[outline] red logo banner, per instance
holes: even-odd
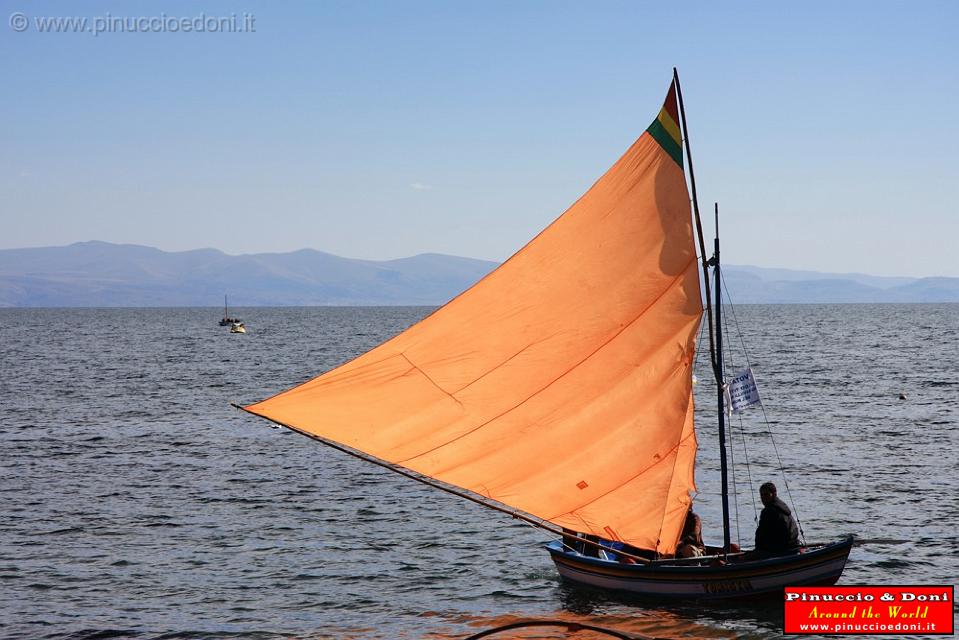
[[[923,586],[897,585],[890,586],[794,587],[786,587],[784,591],[785,623],[784,634],[860,634],[879,635],[950,635],[954,633],[954,586]]]

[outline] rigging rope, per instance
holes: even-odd
[[[752,497],[752,489],[753,485],[751,477],[751,471],[746,443],[743,419],[741,413],[739,416],[740,430],[739,428],[743,447],[747,473],[747,479],[750,489],[750,502],[754,510],[754,522],[758,522],[759,516],[755,501]]]
[[[736,533],[737,543],[742,547],[742,541],[739,518],[739,512],[738,505],[739,501],[738,496],[739,496],[737,479],[736,475],[735,450],[734,446],[729,446],[730,456],[730,460],[733,473],[733,494],[734,498],[733,503],[735,515],[736,527]],[[732,424],[730,421],[730,440],[733,441]]]
[[[694,359],[694,371],[699,361],[699,357],[702,351],[700,347],[703,337],[707,323],[700,321],[700,331],[699,336],[697,340],[697,346]],[[705,309],[702,314],[705,315]]]
[[[794,513],[802,542],[805,546],[805,537],[796,503],[791,494],[783,463],[774,438],[769,420],[765,410],[764,402],[760,402],[759,405],[762,412],[767,434],[773,447],[778,462],[780,475],[782,478],[787,497],[792,506],[793,513]],[[747,367],[751,367],[742,332],[735,311],[731,305],[725,305],[730,307],[746,360]],[[725,277],[721,277],[721,285],[726,293],[727,299],[731,300]]]
[[[737,543],[742,547],[742,541],[739,518],[739,508],[738,510],[739,498],[738,483],[736,474],[735,451],[735,440],[733,430],[733,425],[730,412],[729,414],[730,420],[728,421],[730,446],[729,448],[731,465],[733,478],[733,490]],[[727,358],[726,362],[732,364],[734,361],[733,353],[731,345],[728,342],[724,344]],[[725,333],[729,335],[728,324],[728,315],[724,314],[723,317]],[[750,495],[752,492],[752,487],[750,482],[749,489]],[[731,304],[726,304],[725,307],[731,307]]]
[[[754,522],[758,522],[759,516],[754,495],[753,482],[751,476],[751,466],[748,454],[748,448],[745,436],[744,422],[742,414],[738,414],[739,422],[739,428],[743,450],[747,474],[747,480],[749,488],[749,500],[754,512]],[[743,353],[747,368],[751,368],[751,365],[743,335],[734,307],[731,303],[731,299],[724,275],[722,278],[722,285],[726,295],[726,299],[730,301],[728,305],[736,327],[736,331]],[[782,470],[782,465],[780,460],[780,470]],[[728,323],[728,315],[726,319]]]
[[[780,474],[783,480],[787,495],[792,506],[796,519],[799,530],[800,536],[805,546],[805,537],[796,503],[792,497],[782,461],[766,414],[764,406],[760,403],[768,434],[773,446],[779,464]]]

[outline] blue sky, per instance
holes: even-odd
[[[91,239],[152,245],[171,251],[213,246],[229,253],[285,251],[309,247],[351,257],[383,259],[433,252],[500,260],[507,257],[570,205],[643,132],[662,104],[674,64],[682,77],[701,204],[721,203],[725,258],[731,263],[886,275],[959,276],[959,130],[955,122],[959,93],[958,2],[900,2],[395,2],[227,3],[28,2],[4,1],[0,37],[0,112],[0,248],[56,245]],[[36,17],[155,17],[254,16],[254,33],[37,33]],[[15,11],[31,21],[23,33],[9,26]]]

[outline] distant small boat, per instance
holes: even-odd
[[[244,323],[239,321],[231,323],[230,333],[246,333],[246,329]]]
[[[231,326],[237,323],[242,324],[241,320],[237,318],[230,317],[228,309],[227,297],[225,294],[224,299],[224,314],[223,318],[219,322],[219,326]],[[246,332],[244,331],[237,331],[240,332]]]

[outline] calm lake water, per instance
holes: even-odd
[[[249,334],[235,335],[216,325],[218,309],[0,310],[0,635],[11,638],[463,638],[498,625],[530,618],[573,620],[639,635],[667,638],[779,638],[782,605],[650,605],[585,590],[561,582],[541,544],[550,537],[520,522],[413,482],[236,411],[228,403],[258,400],[356,356],[427,314],[428,308],[258,308],[234,310],[248,322]],[[761,410],[733,422],[734,460],[751,464],[736,471],[739,539],[748,544],[754,531],[754,489],[770,478],[799,513],[807,540],[820,542],[849,532],[870,541],[853,549],[842,584],[954,584],[959,573],[959,305],[737,306],[727,321],[741,327],[790,487],[786,496]],[[700,356],[698,504],[707,540],[721,539],[714,403]],[[736,365],[745,363],[737,338],[731,337]],[[543,630],[525,637],[564,637],[561,632]]]

